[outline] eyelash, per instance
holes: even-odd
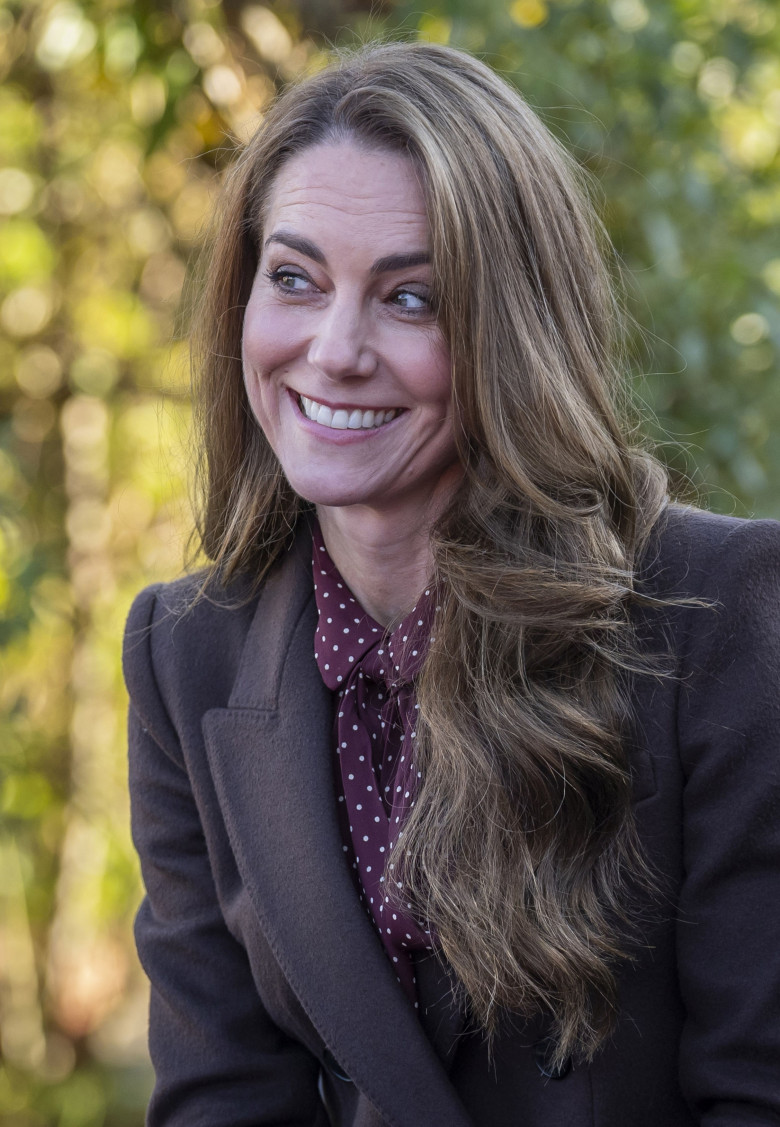
[[[278,268],[264,272],[265,276],[274,287],[286,293],[296,292],[281,285],[281,279],[289,277],[298,279],[305,282],[310,283],[310,279],[303,274],[288,268]]]
[[[273,287],[285,295],[293,295],[297,292],[295,289],[286,287],[281,284],[282,278],[294,278],[309,284],[313,284],[306,274],[289,268],[282,267],[263,272],[265,276]],[[417,309],[410,309],[399,306],[403,313],[410,317],[426,315],[430,315],[433,310],[433,305],[431,297],[419,293],[407,287],[400,287],[392,292],[391,297],[397,297],[402,294],[408,294],[424,303],[422,307]]]

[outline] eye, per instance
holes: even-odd
[[[266,276],[274,288],[285,293],[294,294],[307,292],[311,284],[310,279],[303,273],[287,267],[282,267],[266,272]]]
[[[409,289],[398,289],[391,296],[390,301],[402,309],[411,312],[426,312],[430,311],[431,303],[429,296]]]

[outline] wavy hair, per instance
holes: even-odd
[[[549,1019],[560,1059],[570,1054],[589,1060],[615,1024],[618,965],[630,949],[631,889],[648,877],[636,840],[627,752],[627,673],[639,660],[630,619],[638,557],[665,502],[667,476],[654,458],[632,442],[623,404],[618,307],[604,253],[606,244],[575,164],[516,91],[482,63],[455,49],[425,44],[381,44],[361,49],[281,94],[229,173],[200,303],[194,359],[202,442],[200,543],[222,582],[243,574],[258,585],[288,542],[306,505],[292,490],[245,400],[240,358],[242,319],[257,265],[268,193],[285,161],[312,145],[345,138],[409,155],[426,194],[440,322],[450,348],[458,449],[464,472],[458,492],[431,531],[435,581],[442,594],[433,643],[419,679],[418,767],[422,775],[416,801],[390,859],[402,876],[406,898],[433,925],[477,1022],[492,1036],[502,1010]]]

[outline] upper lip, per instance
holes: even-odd
[[[362,412],[370,410],[377,412],[382,410],[386,411],[391,410],[402,410],[402,408],[385,404],[381,405],[370,404],[364,405],[339,401],[337,402],[330,401],[317,396],[306,393],[290,388],[294,395],[312,400],[318,404],[326,406],[330,408],[334,411],[339,410],[345,410],[349,411],[358,410]]]

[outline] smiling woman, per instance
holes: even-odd
[[[319,521],[333,556],[363,606],[386,625],[411,603],[427,581],[431,562],[427,531],[461,476],[454,439],[449,349],[433,306],[429,230],[424,195],[409,157],[344,140],[309,148],[285,164],[273,187],[263,222],[268,233],[246,309],[243,336],[244,375],[249,403],[291,486],[299,496],[317,505]],[[377,571],[376,552],[382,553],[384,569],[407,582],[392,582],[392,603],[378,607],[373,594]],[[360,572],[367,553],[368,574]]]
[[[671,503],[663,468],[632,439],[622,416],[617,314],[598,229],[571,162],[515,91],[474,58],[447,48],[419,44],[368,47],[287,91],[269,111],[229,177],[196,326],[195,379],[202,427],[200,542],[211,563],[205,572],[138,596],[126,634],[133,828],[148,891],[136,923],[139,952],[152,982],[150,1044],[157,1075],[148,1124],[505,1127],[521,1114],[526,1127],[739,1127],[779,1120],[780,1011],[778,769],[778,525],[718,518]]]

